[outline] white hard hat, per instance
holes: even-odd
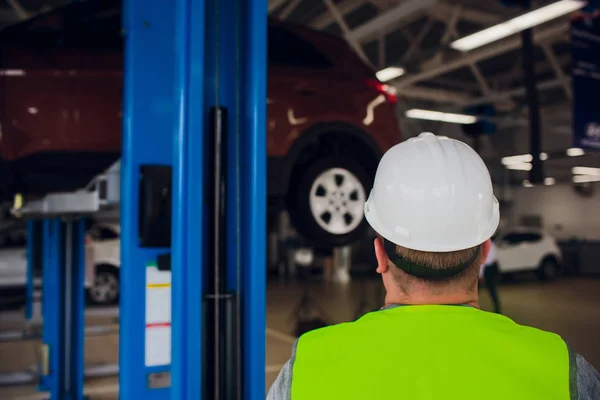
[[[480,156],[470,147],[462,142],[430,133],[422,133],[417,138],[412,138],[389,149],[383,156],[378,166],[372,190],[364,208],[366,220],[376,232],[392,243],[414,250],[437,252],[456,251],[476,246],[484,242],[493,235],[499,225],[499,206],[494,194],[489,172]]]

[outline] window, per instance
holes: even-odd
[[[268,62],[270,65],[303,67],[308,68],[330,68],[333,64],[328,59],[311,44],[290,31],[276,26],[268,26]]]
[[[110,228],[102,226],[98,226],[91,229],[87,234],[95,241],[99,241],[114,240],[120,238],[117,232]]]
[[[524,236],[524,242],[531,243],[539,242],[542,238],[542,237],[540,234],[536,233],[526,233],[522,236]]]
[[[539,233],[529,232],[522,232],[518,233],[509,233],[503,237],[503,241],[511,245],[517,245],[523,243],[534,243],[539,241],[543,238]]]

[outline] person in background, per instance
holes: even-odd
[[[334,277],[334,267],[333,252],[333,248],[327,247],[328,248],[322,247],[318,247],[315,249],[315,253],[323,269],[323,281],[332,281]]]
[[[505,316],[480,310],[478,300],[478,277],[481,264],[487,259],[491,246],[490,238],[497,229],[499,221],[499,204],[494,196],[490,175],[483,161],[475,151],[460,141],[424,133],[391,148],[383,156],[377,169],[372,191],[364,207],[366,219],[378,236],[373,243],[378,272],[386,291],[385,306],[354,321],[311,331],[300,336],[293,347],[291,359],[285,364],[267,396],[267,400],[323,400],[462,399],[535,400],[556,399],[587,400],[600,399],[600,374],[568,345],[559,335],[518,324]]]
[[[491,240],[490,245],[490,250],[487,257],[481,267],[479,275],[480,281],[483,281],[489,293],[494,305],[494,313],[501,313],[500,302],[497,287],[497,283],[499,276],[499,268],[497,260],[497,248],[495,243]]]

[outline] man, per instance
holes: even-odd
[[[312,331],[300,337],[295,345],[292,358],[284,367],[269,393],[268,400],[371,399],[600,399],[600,376],[582,357],[574,353],[558,335],[518,325],[505,316],[479,311],[477,287],[479,267],[489,254],[491,236],[497,228],[499,220],[498,202],[493,195],[490,175],[478,154],[462,142],[426,133],[391,148],[380,161],[371,194],[365,206],[366,219],[379,236],[374,243],[377,268],[386,290],[385,307],[381,310],[367,314],[355,322],[342,324]]]
[[[492,241],[491,241],[489,253],[485,261],[481,266],[479,278],[485,285],[492,299],[494,306],[494,312],[501,313],[500,307],[500,303],[497,288],[497,284],[499,269],[496,253],[497,255],[496,244]]]

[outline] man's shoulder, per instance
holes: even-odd
[[[571,363],[571,369],[577,381],[576,385],[571,390],[572,398],[578,400],[585,400],[600,399],[600,373],[590,364],[587,361],[584,357],[579,354],[572,352]],[[576,387],[576,393],[573,392]]]
[[[298,338],[298,345],[302,344],[319,342],[320,341],[327,340],[341,334],[351,328],[354,322],[346,322],[344,323],[334,324],[324,327],[316,329],[310,331],[305,333]]]

